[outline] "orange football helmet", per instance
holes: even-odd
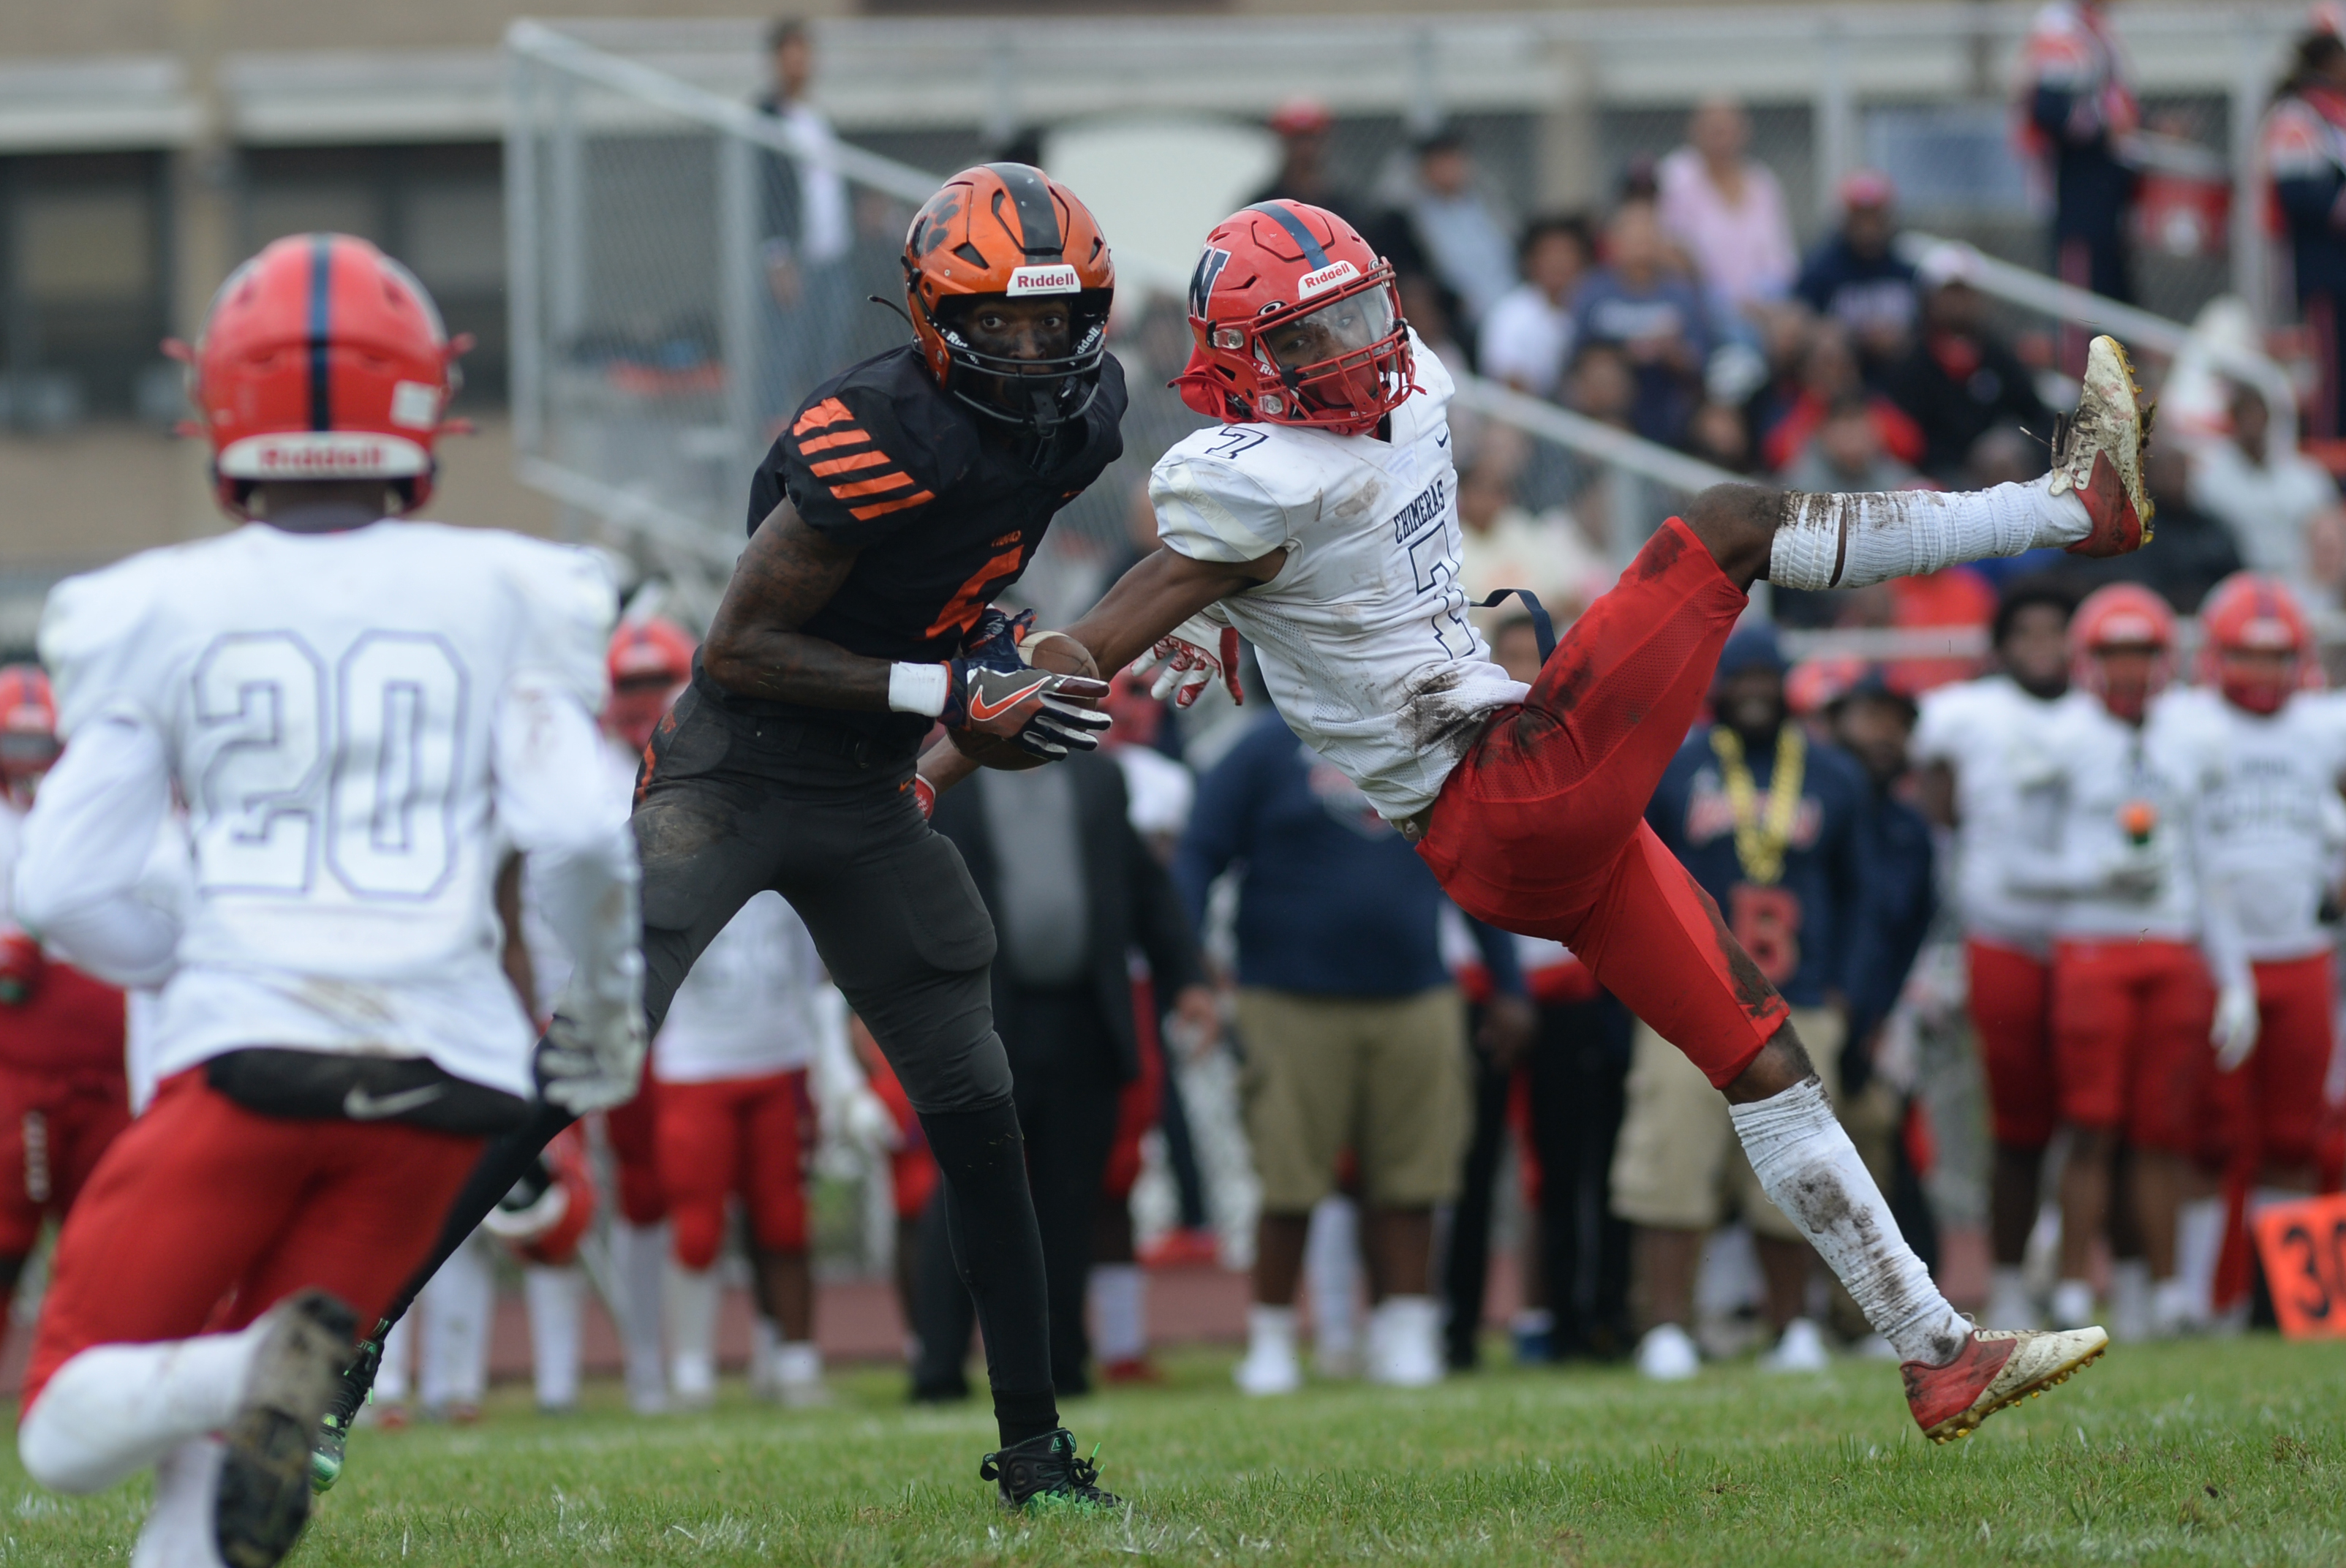
[[[1209,233],[1189,284],[1188,308],[1195,345],[1188,368],[1175,382],[1186,404],[1209,418],[1238,423],[1262,421],[1319,427],[1347,435],[1368,433],[1414,391],[1413,354],[1392,268],[1348,222],[1324,209],[1278,198],[1245,208]]]
[[[2096,695],[2110,713],[2131,723],[2141,720],[2150,698],[2165,689],[2173,677],[2177,631],[2174,614],[2161,596],[2137,583],[2116,583],[2095,591],[2079,605],[2068,626],[2074,682]],[[2148,651],[2152,659],[2144,673],[2114,672],[2106,662],[2108,655]]]
[[[2281,581],[2243,571],[2228,577],[2212,591],[2199,611],[2205,636],[2200,654],[2200,680],[2218,688],[2228,700],[2249,712],[2268,715],[2278,711],[2291,692],[2320,682],[2312,629],[2296,598]],[[2270,660],[2275,654],[2283,657],[2277,668]]]
[[[1067,187],[1026,164],[1002,162],[974,167],[951,177],[912,219],[903,257],[908,312],[925,361],[942,388],[988,418],[1046,433],[1083,414],[1096,394],[1116,279],[1110,253],[1093,215]],[[977,300],[988,299],[1024,300],[1064,296],[1071,312],[1068,353],[1031,361],[983,352],[969,341],[966,319]]]
[[[638,751],[648,746],[659,721],[690,676],[697,642],[682,626],[664,618],[654,616],[620,624],[607,647],[607,669],[612,690],[604,717],[605,728]]]
[[[435,472],[434,441],[447,429],[444,412],[459,382],[454,362],[470,340],[450,341],[431,296],[409,271],[363,239],[318,232],[278,240],[237,269],[217,291],[194,349],[166,345],[191,364],[189,392],[214,451],[213,468],[219,504],[241,517],[254,484],[273,480],[387,480],[411,511],[429,499]]]

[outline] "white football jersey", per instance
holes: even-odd
[[[525,864],[523,875],[522,899],[524,939],[530,959],[536,1014],[541,1020],[550,1017],[573,970],[572,958],[546,917],[542,871]],[[596,750],[598,775],[593,787],[622,810],[630,810],[641,755],[605,732]]]
[[[586,551],[494,532],[386,520],[350,532],[301,535],[255,523],[215,538],[153,551],[57,585],[46,607],[40,637],[67,738],[91,718],[124,717],[158,738],[168,772],[186,799],[196,890],[153,1031],[154,1071],[166,1075],[228,1050],[256,1045],[429,1057],[455,1076],[529,1096],[533,1027],[500,968],[493,887],[500,859],[495,759],[520,760],[556,743],[531,722],[547,697],[598,711],[615,596],[605,568]],[[609,810],[582,779],[574,809],[597,820]]]
[[[2109,867],[2146,850],[2162,870],[2157,892],[2147,898],[2080,892],[2053,901],[2055,935],[2091,940],[2140,939],[2193,942],[2200,929],[2193,833],[2197,790],[2191,757],[2163,713],[2181,694],[2169,693],[2153,700],[2148,719],[2139,728],[2114,718],[2089,693],[2073,690],[2060,701],[2048,731],[2049,766],[2042,779],[2026,787],[2023,809],[2033,828],[2016,836],[2015,857],[2050,857],[2076,871]],[[2137,803],[2149,807],[2154,823],[2143,851],[2134,850],[2124,818]]]
[[[2220,889],[2251,960],[2305,958],[2328,950],[2331,941],[2316,920],[2341,847],[2340,779],[2346,775],[2346,705],[2336,693],[2300,694],[2271,717],[2251,714],[2203,687],[2169,696],[2157,714],[2164,742],[2188,759],[2198,789],[2199,871],[2213,897]]]
[[[1437,360],[1413,339],[1419,391],[1391,414],[1392,441],[1266,423],[1208,427],[1176,444],[1157,463],[1149,484],[1162,543],[1178,554],[1207,562],[1250,562],[1285,549],[1287,564],[1271,582],[1225,597],[1219,606],[1253,645],[1272,701],[1300,740],[1352,779],[1387,820],[1407,819],[1431,803],[1493,709],[1525,699],[1529,688],[1504,674],[1468,617],[1447,408],[1454,385]]]
[[[2017,845],[2023,786],[2045,777],[2051,765],[2050,728],[2061,709],[2059,700],[2034,697],[2007,676],[1994,675],[1939,687],[1923,695],[1910,752],[1917,765],[1945,764],[1954,776],[1956,818],[1954,884],[1965,933],[2041,954],[2052,934],[2054,906],[2048,901],[2017,897],[2007,886],[2007,860]]]
[[[662,1082],[690,1083],[757,1077],[806,1067],[816,1054],[819,1031],[839,1027],[843,1010],[829,1004],[820,958],[811,935],[795,911],[779,893],[768,890],[752,897],[703,952],[681,985],[653,1046],[652,1074]]]

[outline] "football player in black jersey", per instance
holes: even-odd
[[[761,463],[752,487],[750,533],[687,690],[655,734],[638,782],[635,825],[642,861],[646,1007],[655,1033],[678,986],[705,947],[756,891],[780,891],[803,917],[832,977],[892,1061],[939,1161],[956,1261],[978,1308],[1002,1446],[980,1466],[1008,1505],[1114,1506],[1057,1418],[1049,1355],[1045,1269],[1005,1051],[992,1026],[988,980],[995,933],[956,850],[930,830],[914,787],[915,748],[938,719],[973,746],[1047,759],[1097,745],[1105,683],[1028,667],[992,596],[1019,577],[1055,515],[1121,453],[1124,377],[1104,344],[1114,270],[1095,220],[1073,193],[1029,166],[1003,162],[956,174],[913,218],[903,260],[915,341],[856,364],[812,392]],[[448,1217],[440,1249],[366,1344],[322,1434],[314,1475],[330,1485],[390,1321],[569,1118],[543,1103],[532,1125],[492,1145]]]

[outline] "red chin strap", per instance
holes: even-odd
[[[2226,700],[2243,710],[2260,716],[2270,716],[2279,711],[2288,698],[2292,683],[2282,678],[2234,673],[2228,669],[2219,674],[2219,688]]]

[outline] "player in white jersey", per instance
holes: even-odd
[[[2023,779],[2041,773],[2052,723],[2068,687],[2066,629],[2075,597],[2057,584],[2041,579],[2014,585],[2002,598],[1993,629],[1998,672],[1924,693],[1911,752],[1923,770],[1923,797],[1933,820],[1956,830],[1955,887],[1966,946],[1969,1009],[1988,1095],[1994,1150],[1990,1201],[1993,1282],[1984,1322],[1996,1327],[2035,1327],[2040,1318],[2023,1280],[2023,1259],[2038,1209],[2040,1173],[2056,1120],[2049,1040],[2052,904],[2015,894],[2006,884],[2006,862],[2016,842]]]
[[[2175,1253],[2177,1211],[2198,1143],[2215,1003],[2208,972],[2228,968],[2229,944],[2203,938],[2196,837],[2198,799],[2192,762],[2165,715],[2177,634],[2170,610],[2150,589],[2124,582],[2098,590],[2080,605],[2070,627],[2075,687],[2052,720],[2038,769],[2023,778],[2022,825],[2004,872],[2011,891],[2043,901],[2052,913],[2052,1059],[2057,1117],[2070,1134],[2061,1180],[2062,1267],[2051,1306],[2055,1325],[2072,1328],[2091,1317],[2096,1295],[2086,1277],[2094,1246],[2116,1214],[2122,1237],[2138,1237],[2152,1295],[2145,1312],[2138,1273],[2113,1288],[2114,1315],[2132,1332],[2180,1319]],[[2127,1149],[2126,1193],[2113,1197],[2120,1145]]]
[[[1069,631],[1107,670],[1157,648],[1172,685],[1222,675],[1222,624],[1253,638],[1270,693],[1298,737],[1340,767],[1413,842],[1461,908],[1499,928],[1565,942],[1621,1000],[1690,1055],[1726,1095],[1755,1173],[1905,1359],[1910,1404],[1923,1431],[1943,1440],[2093,1359],[2106,1338],[1973,1331],[1930,1282],[1831,1111],[1776,993],[1641,818],[1648,797],[1702,703],[1719,649],[1760,578],[1793,587],[1856,586],[2047,544],[2112,555],[2140,545],[2149,507],[2140,494],[2141,414],[2121,351],[2103,339],[2048,480],[1971,494],[1780,495],[1746,485],[1716,486],[1657,533],[1615,589],[1582,616],[1530,687],[1506,677],[1467,619],[1446,411],[1453,385],[1401,321],[1391,270],[1341,218],[1301,203],[1272,199],[1240,211],[1209,235],[1189,290],[1194,357],[1180,382],[1192,407],[1225,422],[1180,442],[1159,462],[1150,484],[1163,544]]]
[[[2171,697],[2160,718],[2174,727],[2197,771],[2203,899],[2209,930],[2229,954],[2217,1017],[2214,1102],[2220,1119],[2217,1150],[2255,1184],[2255,1202],[2279,1201],[2317,1190],[2317,1136],[2331,1105],[2325,1088],[2334,1050],[2333,943],[2320,917],[2335,886],[2346,809],[2339,792],[2346,772],[2346,706],[2336,694],[2302,690],[2315,657],[2310,627],[2292,594],[2278,580],[2241,573],[2221,583],[2201,607],[2203,686]]]
[[[421,286],[363,240],[312,234],[273,244],[222,285],[194,353],[193,393],[212,440],[222,504],[249,525],[60,584],[43,616],[42,651],[56,680],[66,750],[33,810],[15,881],[18,916],[88,968],[123,983],[165,982],[155,1033],[155,1101],[107,1153],[61,1235],[26,1381],[18,1449],[29,1474],[53,1489],[93,1492],[155,1464],[157,1499],[135,1556],[139,1563],[268,1565],[281,1560],[307,1520],[309,1443],[362,1314],[370,1319],[423,1256],[487,1135],[518,1124],[540,1093],[586,1110],[630,1087],[643,1049],[633,850],[623,814],[589,784],[611,585],[587,553],[505,535],[398,520],[426,500],[454,352]],[[553,913],[577,967],[547,1046],[533,1063],[534,1030],[503,971],[492,888],[509,844],[561,889]],[[177,789],[188,800],[198,895],[185,921],[138,896],[138,878]],[[227,1332],[200,1333],[224,1301]]]

